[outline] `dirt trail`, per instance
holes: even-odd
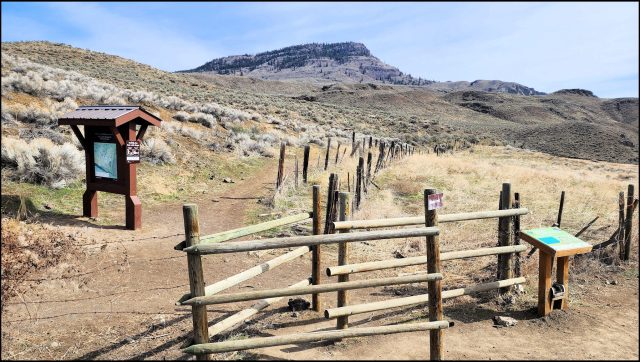
[[[181,202],[143,209],[143,229],[136,232],[107,228],[87,228],[82,244],[96,240],[96,246],[86,246],[88,253],[80,262],[79,270],[71,275],[52,274],[53,280],[47,281],[25,294],[24,301],[13,300],[4,321],[2,357],[17,359],[187,359],[178,348],[190,337],[192,329],[190,307],[174,307],[174,303],[188,288],[186,257],[172,247],[184,238],[174,235],[183,232]],[[606,284],[604,279],[576,282],[575,296],[569,313],[555,312],[547,321],[536,318],[534,306],[500,314],[513,316],[521,322],[515,327],[499,329],[493,327],[492,318],[497,312],[471,299],[445,302],[445,316],[457,324],[445,333],[445,357],[449,359],[638,359],[638,265],[629,267],[632,273],[625,277],[615,274],[604,278],[617,278],[617,285]],[[343,340],[339,343],[314,343],[266,348],[217,356],[226,359],[248,358],[273,359],[428,359],[428,334],[424,332]],[[222,194],[204,194],[195,201],[199,207],[202,234],[206,234],[241,226],[247,211],[254,207],[259,197],[273,193],[273,164],[267,164],[254,176],[230,185]],[[334,328],[336,323],[307,310],[294,317],[286,311],[286,299],[245,325],[245,332],[254,336],[278,335]],[[281,252],[228,254],[204,258],[205,279],[210,283],[270,259]],[[285,286],[310,275],[308,254],[282,268],[278,268],[228,291],[233,292]],[[351,326],[378,325],[401,320],[410,321],[421,317],[425,307],[413,307],[382,313],[373,313],[350,317]],[[239,305],[215,305],[208,309],[211,324],[239,310]],[[352,303],[369,300],[371,291],[352,293]],[[333,295],[323,295],[325,306],[334,306]],[[141,240],[104,243],[104,240],[129,240],[133,238]]]
[[[174,306],[174,302],[189,289],[185,255],[172,247],[183,239],[183,234],[182,202],[143,208],[143,229],[134,232],[111,227],[84,227],[77,244],[96,244],[84,247],[87,253],[78,263],[77,272],[55,276],[53,280],[43,282],[24,296],[25,303],[17,299],[10,303],[3,330],[6,338],[2,356],[9,358],[107,358],[177,358],[182,356],[177,347],[189,334],[191,322],[189,308]],[[273,194],[272,166],[270,162],[254,175],[237,181],[220,194],[205,194],[192,200],[198,205],[202,233],[207,234],[242,226],[247,211],[254,207],[259,197]],[[245,261],[237,260],[229,263],[237,272],[255,263],[255,259]],[[205,266],[209,282],[217,279],[212,263]],[[73,226],[61,226],[70,230],[79,230]],[[17,350],[25,353],[16,356]]]

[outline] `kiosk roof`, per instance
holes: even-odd
[[[156,126],[160,126],[161,120],[144,109],[139,106],[105,105],[99,106],[82,106],[75,110],[63,115],[58,121],[58,125],[84,125],[107,126],[119,126],[128,122],[134,121],[147,123]]]

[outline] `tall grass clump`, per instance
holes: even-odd
[[[51,140],[43,138],[36,138],[28,143],[20,139],[2,138],[1,154],[2,168],[2,177],[12,180],[44,185],[55,188],[60,188],[77,179],[84,169],[84,154],[77,149],[72,143],[65,143],[61,145],[55,145]]]
[[[142,142],[141,149],[142,157],[144,157],[145,162],[147,162],[158,165],[165,164],[172,164],[176,162],[175,157],[169,145],[168,145],[162,140],[158,138],[149,138]]]

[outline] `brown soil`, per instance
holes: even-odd
[[[78,244],[93,244],[84,246],[86,253],[72,265],[61,265],[45,274],[32,277],[47,279],[24,295],[24,301],[17,298],[9,302],[2,323],[2,359],[189,359],[179,349],[189,339],[192,329],[190,308],[174,306],[174,302],[189,289],[185,255],[172,247],[182,240],[183,229],[181,203],[143,208],[143,230],[133,232],[107,226],[90,226],[83,229],[84,239],[78,238]],[[535,277],[530,280],[526,294],[510,307],[499,306],[492,292],[476,298],[464,297],[445,302],[445,316],[456,324],[444,333],[445,359],[638,359],[638,269],[636,264],[619,269],[604,269],[599,277],[572,278],[572,303],[569,312],[554,312],[549,318],[541,319],[535,316]],[[336,343],[313,343],[275,347],[218,355],[216,359],[425,359],[429,357],[427,332],[351,339]],[[270,172],[261,172],[251,179],[237,181],[220,194],[204,194],[195,201],[199,207],[202,233],[207,234],[241,226],[244,222],[248,211],[255,207],[258,196],[273,194],[273,178]],[[277,335],[335,328],[335,324],[310,311],[304,311],[295,316],[287,311],[285,299],[230,334],[231,338]],[[205,279],[211,283],[273,257],[271,252],[209,256],[204,259]],[[309,255],[297,259],[284,268],[277,268],[228,292],[283,286],[307,277],[309,273]],[[425,307],[413,307],[382,313],[373,313],[350,317],[351,327],[366,326],[424,319]],[[351,294],[351,303],[387,298],[410,287],[379,290],[362,290]],[[239,310],[242,306],[223,304],[209,307],[209,319],[211,324]],[[520,321],[516,327],[495,328],[491,319],[494,315],[509,315]],[[324,306],[336,305],[332,294],[323,295]],[[76,230],[91,221],[78,220],[78,225],[60,226]],[[326,263],[333,262],[332,249],[328,249]],[[262,171],[273,167],[270,163]]]

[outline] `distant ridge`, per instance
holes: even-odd
[[[544,95],[544,93],[517,83],[497,80],[485,80],[450,82],[440,82],[414,77],[401,71],[397,68],[387,64],[371,54],[370,50],[363,43],[353,42],[343,42],[339,43],[314,43],[291,46],[276,50],[264,52],[253,55],[237,55],[214,59],[196,68],[179,72],[202,73],[243,76],[268,80],[293,80],[310,81],[318,83],[375,83],[399,85],[422,86],[444,93],[455,91],[468,90],[525,95]]]

